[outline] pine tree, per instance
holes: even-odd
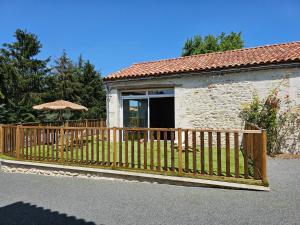
[[[42,47],[42,46],[36,35],[19,29],[15,33],[16,41],[10,44],[6,43],[0,51],[0,65],[1,91],[0,105],[4,106],[0,110],[1,118],[2,118],[0,122],[8,123],[36,121],[37,119],[37,112],[31,108],[36,104],[41,103],[43,94],[43,80],[49,71],[46,64],[49,62],[50,58],[43,60],[36,59]]]
[[[81,68],[77,68],[80,70],[79,77],[80,83],[82,84],[81,99],[81,104],[87,107],[88,107],[89,111],[84,114],[85,118],[104,118],[105,116],[106,105],[105,102],[105,94],[103,82],[100,73],[96,71],[94,65],[93,65],[88,61],[83,63],[83,67]]]
[[[71,59],[68,57],[66,52],[64,51],[62,55],[55,61],[55,65],[52,71],[53,78],[52,82],[55,82],[54,85],[52,96],[54,99],[52,100],[58,100],[60,99],[77,103],[81,102],[80,101],[80,99],[81,85],[76,74],[76,68],[73,63]]]

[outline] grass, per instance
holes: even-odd
[[[88,144],[88,152],[85,143],[83,145],[82,151],[80,147],[74,145],[73,156],[73,162],[71,159],[72,152],[69,148],[64,150],[64,158],[67,162],[81,164],[97,164],[97,144],[90,141]],[[60,153],[59,146],[53,145],[39,145],[28,149],[28,155],[33,157],[29,157],[26,159],[32,159],[44,161],[60,161]],[[99,162],[105,161],[105,164],[101,165],[111,166],[113,159],[113,143],[104,141],[104,160],[102,158],[102,142],[99,142]],[[131,164],[132,162],[131,141],[128,141],[128,158],[129,168],[134,169],[138,169],[138,146],[137,142],[134,142],[134,168]],[[223,147],[221,150],[221,171],[224,176],[226,172],[226,151]],[[160,146],[160,163],[161,167],[160,171],[164,171],[164,145],[162,140]],[[244,173],[244,161],[243,154],[239,151],[239,167],[240,177],[242,177]],[[234,150],[230,149],[230,171],[232,176],[234,176],[235,167],[234,162]],[[158,152],[157,143],[155,140],[154,145],[154,170],[157,171],[158,159]],[[208,148],[204,148],[204,157],[205,161],[204,166],[205,173],[208,174],[209,169],[208,156]],[[171,165],[171,149],[170,142],[168,142],[167,149],[167,163],[168,171],[170,171]],[[217,149],[213,147],[213,170],[214,174],[217,174]],[[144,143],[140,143],[140,160],[141,168],[144,169]],[[197,173],[200,173],[200,155],[199,146],[197,146],[196,159],[196,163]],[[150,170],[150,143],[147,143],[147,170]],[[189,173],[194,172],[191,170],[193,167],[192,151],[189,151]],[[178,169],[178,153],[175,147],[174,156],[174,167]],[[122,141],[122,163],[125,163],[125,143]],[[185,152],[183,151],[182,155],[183,169],[185,169]],[[117,163],[119,163],[119,143],[117,143]],[[110,144],[110,151],[108,151],[108,144]],[[23,149],[25,155],[27,149]],[[108,158],[110,158],[110,163],[108,163]],[[93,145],[94,150],[91,149]],[[92,158],[92,151],[94,156]]]

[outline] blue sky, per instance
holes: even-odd
[[[29,0],[24,1],[6,0],[0,0],[0,44],[13,41],[13,33],[18,27],[37,34],[44,47],[39,57],[51,56],[53,60],[61,55],[64,48],[74,61],[81,53],[85,59],[89,59],[104,76],[112,72],[137,62],[148,61],[180,56],[182,47],[186,39],[196,34],[205,35],[233,31],[237,32],[242,31],[246,47],[300,40],[300,1],[283,0],[279,1],[264,1],[260,0],[242,1],[223,1],[155,0],[124,1],[68,0],[37,1]]]

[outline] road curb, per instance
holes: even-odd
[[[227,182],[217,181],[205,179],[171,176],[155,174],[140,173],[136,172],[116,170],[96,168],[92,168],[62,165],[41,163],[10,160],[0,159],[0,169],[2,165],[4,166],[21,168],[32,169],[36,169],[52,171],[61,171],[74,173],[85,174],[91,174],[100,177],[114,178],[119,179],[140,181],[149,182],[154,182],[166,184],[170,184],[184,186],[203,187],[211,187],[231,189],[253,190],[256,191],[270,191],[269,187],[260,186],[256,185],[243,184]]]

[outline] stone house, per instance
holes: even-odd
[[[191,56],[148,62],[138,63],[109,75],[104,79],[107,93],[107,121],[109,126],[126,127],[203,128],[242,128],[243,124],[239,116],[243,104],[251,102],[254,92],[264,98],[269,91],[285,79],[288,84],[283,87],[282,93],[288,93],[293,105],[300,106],[300,42],[283,43],[265,46]]]

